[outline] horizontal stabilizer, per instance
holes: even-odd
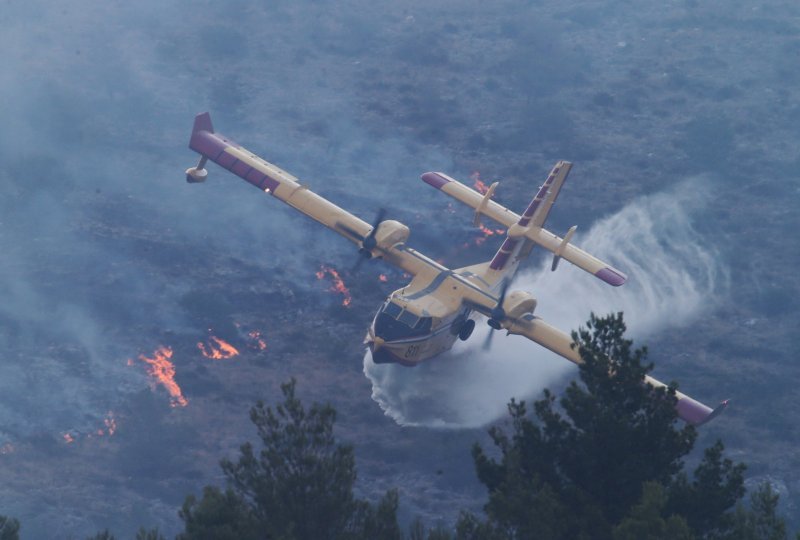
[[[485,199],[484,195],[472,189],[441,172],[427,172],[420,176],[424,182],[476,210],[477,216],[484,215],[508,228],[519,221],[520,216],[490,199]]]
[[[499,204],[489,197],[474,190],[441,172],[427,172],[420,177],[424,182],[454,198],[475,210],[475,222],[483,215],[508,228],[508,237],[504,245],[492,261],[490,268],[496,271],[510,267],[513,260],[520,251],[525,257],[530,251],[521,240],[526,240],[540,246],[554,254],[553,267],[557,266],[559,260],[564,259],[613,286],[619,286],[627,282],[627,275],[570,243],[572,237],[569,232],[562,238],[542,228],[573,164],[566,161],[558,161],[523,214],[519,215]]]
[[[613,286],[619,286],[627,282],[627,276],[619,270],[568,242],[571,238],[568,233],[566,238],[567,243],[561,238],[547,230],[539,228],[531,228],[524,231],[525,236],[540,246],[550,251],[560,258],[566,260],[585,271],[594,275],[605,282]]]

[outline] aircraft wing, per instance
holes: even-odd
[[[571,336],[554,327],[538,317],[529,314],[528,316],[511,321],[507,329],[510,334],[520,335],[579,365],[583,362],[577,348],[573,346],[574,342]],[[678,401],[676,407],[678,416],[691,425],[698,426],[708,422],[717,416],[724,410],[729,402],[725,401],[713,409],[676,390],[675,394]],[[666,387],[666,385],[648,375],[644,381],[654,387]]]
[[[202,155],[198,166],[187,170],[187,182],[203,182],[207,174],[203,167],[209,159],[263,191],[273,196],[363,248],[364,240],[372,232],[373,226],[313,192],[299,182],[297,178],[254,154],[224,135],[215,132],[208,112],[196,115],[189,145],[190,149]],[[402,244],[383,245],[377,244],[369,250],[375,257],[380,257],[413,275],[430,266],[428,259]],[[384,237],[393,238],[391,228],[387,226]],[[378,237],[380,238],[387,221],[379,225]],[[396,226],[405,227],[396,222],[391,222]]]
[[[512,211],[491,200],[492,190],[483,195],[441,172],[427,172],[420,176],[423,181],[476,210],[476,220],[480,215],[484,215],[503,225],[508,228],[519,221],[520,216]]]
[[[554,254],[552,269],[555,270],[560,259],[564,259],[613,286],[619,286],[625,283],[627,276],[622,272],[570,243],[576,227],[571,228],[563,238],[543,228],[545,222],[572,167],[571,162],[559,161],[555,165],[531,202],[521,216],[500,205],[491,199],[496,183],[483,195],[441,172],[428,172],[421,176],[423,181],[474,209],[476,225],[482,215],[488,217],[508,228],[508,239],[514,246],[517,240],[524,240],[540,246]]]

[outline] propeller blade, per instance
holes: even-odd
[[[362,248],[371,251],[376,245],[375,236],[377,232],[378,228],[380,224],[383,220],[385,216],[386,212],[385,208],[380,208],[373,223],[372,228],[368,235],[367,235],[362,242]]]
[[[490,321],[501,322],[505,317],[505,312],[503,306],[506,294],[512,280],[505,278],[501,286],[501,291],[499,296],[497,305],[492,309],[490,316]],[[490,326],[496,327],[491,322],[490,322]]]
[[[487,322],[491,329],[483,345],[483,350],[488,350],[491,346],[494,332],[502,327],[502,321],[507,317],[503,308],[504,301],[507,291],[511,283],[511,279],[507,278],[504,278],[497,304],[491,311],[490,316]]]
[[[364,260],[371,258],[371,250],[375,248],[377,244],[375,238],[378,228],[384,219],[386,214],[385,208],[379,208],[377,215],[373,222],[372,229],[366,236],[362,238],[362,246],[359,251],[359,256],[351,271],[354,273],[358,271]],[[344,225],[342,229],[347,232],[351,232]],[[360,238],[360,235],[353,235],[355,236]]]
[[[483,343],[482,348],[485,352],[491,348],[491,345],[495,331],[494,328],[491,328],[486,338]]]
[[[359,270],[364,261],[368,259],[368,256],[363,254],[360,251],[359,254],[357,258],[355,263],[351,269],[351,273],[357,273]]]

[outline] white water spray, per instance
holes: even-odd
[[[702,209],[704,198],[698,191],[698,179],[682,183],[668,192],[640,198],[613,215],[596,223],[588,233],[576,239],[575,243],[628,274],[629,281],[620,288],[610,287],[563,260],[557,272],[551,272],[549,258],[537,269],[520,272],[511,288],[531,291],[538,300],[537,315],[567,332],[585,324],[591,311],[601,315],[624,310],[629,337],[639,340],[664,328],[689,324],[726,289],[727,275],[715,251],[692,227],[692,215]],[[567,375],[577,375],[574,365],[520,336],[495,336],[491,351],[483,351],[481,345],[489,328],[480,319],[474,334],[467,343],[457,342],[452,351],[413,368],[391,365],[375,365],[368,351],[364,359],[364,372],[372,382],[373,397],[387,414],[400,424],[436,427],[478,427],[503,416],[510,398],[524,399],[537,396],[545,388]]]

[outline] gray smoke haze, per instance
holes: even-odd
[[[311,8],[315,15],[286,24],[273,16],[295,17],[289,4],[266,10],[251,8],[249,19],[211,4],[192,10],[176,6],[91,3],[54,9],[48,3],[8,3],[2,8],[0,44],[6,59],[0,78],[0,189],[5,193],[0,203],[0,295],[0,342],[8,351],[0,367],[0,445],[34,433],[89,429],[131,392],[148,386],[142,370],[128,368],[125,360],[153,350],[165,329],[201,335],[207,330],[180,302],[188,294],[205,289],[204,279],[230,260],[240,260],[267,275],[276,268],[299,273],[294,288],[310,290],[320,261],[352,264],[353,251],[336,237],[212,164],[207,185],[186,186],[181,172],[198,158],[186,148],[194,114],[210,109],[217,129],[296,174],[313,189],[370,220],[381,203],[395,196],[398,207],[411,206],[418,189],[419,162],[447,170],[452,162],[437,150],[399,136],[376,137],[355,123],[353,96],[326,88],[337,81],[321,73],[304,81],[286,55],[299,54],[306,44],[290,36],[303,33],[338,42],[351,31],[336,27],[319,34],[305,27],[326,16],[329,7]],[[250,40],[256,33],[286,38],[265,48]],[[302,99],[288,89],[297,86],[307,89]],[[30,379],[23,393],[20,380]]]
[[[713,248],[693,227],[693,221],[703,209],[705,202],[703,178],[683,182],[669,191],[635,200],[617,213],[595,223],[586,235],[576,235],[575,243],[601,258],[610,261],[629,275],[629,281],[619,289],[610,287],[568,263],[563,263],[555,273],[550,271],[550,260],[543,261],[536,270],[522,270],[511,287],[531,291],[538,299],[537,315],[565,331],[576,329],[586,321],[590,313],[624,312],[630,336],[638,341],[670,327],[687,325],[723,299],[728,280],[726,270]],[[391,365],[375,365],[368,351],[364,359],[364,372],[373,384],[373,398],[399,424],[435,427],[478,427],[504,416],[509,398],[527,399],[538,396],[543,389],[557,383],[567,374],[576,375],[576,367],[556,355],[518,336],[495,336],[491,351],[482,351],[482,344],[489,327],[481,319],[472,338],[466,343],[458,342],[451,352],[413,368]],[[664,378],[668,368],[663,365],[658,373]]]
[[[446,254],[453,236],[464,240],[468,214],[445,214],[441,196],[417,180],[425,170],[472,171],[499,178],[515,199],[529,195],[528,174],[562,158],[574,160],[588,177],[619,179],[578,185],[552,217],[560,232],[570,210],[582,228],[603,213],[688,176],[710,170],[721,178],[713,198],[697,208],[685,194],[698,184],[642,200],[575,238],[578,244],[615,262],[632,276],[625,288],[612,289],[565,264],[553,275],[537,260],[515,285],[539,296],[539,314],[566,330],[584,322],[589,313],[623,309],[637,339],[701,318],[706,301],[725,297],[728,263],[737,301],[709,314],[709,332],[686,329],[687,339],[708,358],[698,382],[751,400],[712,425],[751,461],[783,476],[794,493],[799,478],[793,461],[795,385],[793,340],[797,326],[798,246],[774,231],[798,229],[798,144],[797,2],[727,2],[721,18],[718,5],[704,2],[623,4],[457,0],[376,3],[363,0],[169,3],[83,0],[61,5],[41,0],[7,0],[0,11],[0,381],[0,512],[21,518],[25,538],[49,537],[54,529],[80,539],[108,526],[119,536],[132,536],[139,525],[161,525],[168,535],[181,528],[176,513],[184,495],[218,479],[216,461],[251,436],[245,412],[254,399],[275,399],[279,382],[294,374],[315,400],[335,399],[357,449],[374,441],[385,445],[358,466],[361,481],[418,493],[418,508],[458,512],[460,488],[430,477],[431,490],[414,489],[409,470],[426,479],[433,467],[418,455],[419,444],[436,446],[438,431],[397,428],[368,398],[369,381],[361,378],[360,336],[382,294],[377,285],[347,277],[355,307],[345,312],[313,277],[322,262],[349,269],[355,253],[351,245],[212,164],[207,184],[188,187],[182,174],[198,157],[186,147],[194,114],[210,110],[216,129],[299,177],[317,192],[371,222],[379,205],[412,227],[411,244],[434,256]],[[480,331],[452,356],[412,370],[371,370],[394,417],[409,425],[478,425],[503,414],[509,396],[529,397],[575,370],[521,338],[496,336],[494,353],[482,356]],[[265,333],[281,317],[313,334],[278,332],[264,356],[227,364],[202,364],[194,344],[214,325],[232,325],[238,315]],[[164,343],[176,345],[175,366],[191,405],[171,410],[162,388],[151,391],[141,363],[126,363]],[[108,411],[120,412],[117,436],[68,446],[60,435],[88,433],[102,425]],[[722,229],[721,264],[710,260],[709,238],[689,223]],[[657,376],[669,380],[672,369],[659,361]],[[375,417],[388,429],[376,434]],[[384,474],[389,460],[398,475]],[[364,265],[364,274],[386,270]],[[671,193],[682,206],[663,201]]]

